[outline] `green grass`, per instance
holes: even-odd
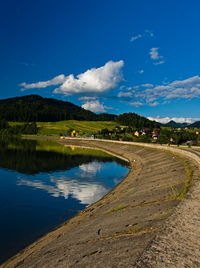
[[[191,186],[193,174],[193,170],[191,168],[189,164],[189,162],[185,162],[186,177],[185,182],[185,186],[184,188],[179,195],[179,196],[181,199],[184,198],[188,191]]]
[[[37,140],[37,144],[36,149],[38,151],[53,151],[57,153],[61,153],[71,155],[86,155],[102,157],[106,157],[110,158],[110,155],[100,150],[83,148],[74,146],[64,146],[55,141],[47,140]]]
[[[109,121],[86,121],[66,120],[68,121],[48,122],[37,122],[37,126],[39,127],[38,135],[43,135],[58,136],[62,133],[67,133],[68,129],[73,129],[77,131],[80,135],[89,135],[97,133],[100,130],[106,128],[110,130],[111,130],[117,125],[119,125],[115,122]],[[20,122],[10,122],[8,123],[12,126],[20,124],[24,124]]]
[[[190,165],[188,161],[185,161],[183,162],[184,164],[186,175],[184,183],[184,186],[181,191],[178,191],[176,187],[171,187],[170,192],[170,198],[172,199],[176,199],[180,200],[183,199],[189,190],[189,189],[191,186],[192,179],[193,175],[193,172]]]

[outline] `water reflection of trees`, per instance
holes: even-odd
[[[113,158],[108,156],[96,156],[88,154],[81,154],[78,149],[76,155],[73,151],[73,154],[55,152],[48,149],[48,151],[42,150],[38,150],[37,145],[37,141],[33,140],[12,139],[7,140],[3,139],[5,140],[0,140],[0,167],[18,171],[19,172],[27,174],[36,174],[42,172],[46,172],[61,171],[73,168],[80,165],[88,163],[95,160],[97,161],[106,162],[113,161]]]

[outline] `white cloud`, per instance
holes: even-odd
[[[84,105],[83,103],[82,108],[86,109],[84,110],[89,110],[93,112],[106,112],[106,109],[111,109],[111,107],[108,107],[103,104],[102,104],[97,100],[93,100],[95,101],[87,101]]]
[[[188,123],[190,124],[197,121],[200,121],[200,118],[193,118],[177,117],[164,117],[162,118],[159,116],[155,117],[148,117],[149,120],[152,120],[165,124],[172,120],[178,123]]]
[[[142,105],[156,106],[160,104],[165,104],[170,102],[171,100],[176,99],[188,99],[188,100],[196,98],[200,98],[200,76],[194,76],[187,79],[181,80],[176,80],[170,83],[170,82],[155,86],[155,85],[148,83],[130,87],[126,88],[118,94],[118,97],[122,97],[120,98],[126,97],[127,93],[126,89],[127,90],[131,93],[127,94],[131,97],[132,97],[131,102],[134,103],[139,101]]]
[[[145,84],[143,84],[140,86],[148,88],[149,87],[153,87],[153,84],[147,83]]]
[[[160,61],[152,63],[155,65],[160,65],[165,63],[165,61],[163,60]]]
[[[154,33],[150,30],[144,30],[146,31],[141,34],[136,35],[131,37],[130,40],[130,42],[133,42],[141,38],[146,37],[154,37]]]
[[[159,105],[159,102],[153,102],[148,104],[150,105],[148,106],[154,107]]]
[[[97,98],[98,97],[88,96],[82,96],[84,97],[80,97],[79,100],[83,101],[92,100],[96,100]]]
[[[200,78],[199,76],[195,76],[184,80],[177,80],[171,83],[169,83],[163,86],[164,85],[157,86],[152,89],[153,91],[154,92],[150,91],[149,92],[148,94],[152,94],[155,96],[160,97],[164,97],[167,99],[173,99],[178,98],[187,99],[191,99],[195,98],[200,97]]]
[[[149,37],[154,37],[154,35],[153,31],[149,30],[145,30],[146,35],[151,36]]]
[[[45,88],[49,86],[58,85],[64,83],[66,79],[66,76],[64,74],[60,74],[62,75],[59,75],[50,80],[39,82],[29,84],[25,82],[21,83],[20,86],[24,87],[20,90],[23,91],[28,89],[41,88]]]
[[[88,70],[81,74],[79,74],[76,79],[73,74],[69,75],[63,84],[58,88],[53,91],[56,93],[61,93],[66,95],[70,94],[89,93],[101,93],[106,91],[117,86],[117,85],[122,79],[122,75],[121,70],[124,65],[124,63],[122,60],[117,62],[110,61],[108,62],[103,66],[99,68],[95,68]]]
[[[61,85],[53,91],[56,93],[60,93],[66,95],[74,94],[89,93],[101,93],[113,88],[116,87],[119,82],[123,79],[122,72],[122,68],[124,65],[124,61],[121,60],[116,62],[111,61],[107,62],[104,66],[98,68],[94,68],[90,69],[83,73],[77,75],[77,79],[73,74],[66,76],[62,74],[50,80],[41,82],[33,83],[29,84],[25,82],[19,85],[23,87],[22,90],[28,89],[39,88],[43,88],[54,85]]]
[[[139,107],[145,105],[141,102],[135,101],[137,102],[130,102],[129,105],[137,107]]]
[[[150,54],[150,58],[154,60],[157,60],[163,58],[163,56],[159,55],[158,49],[160,48],[156,47],[153,47],[152,49],[151,47],[149,54]]]
[[[139,74],[143,74],[144,72],[144,70],[142,69],[138,71]]]
[[[137,40],[138,39],[142,38],[143,36],[143,34],[139,34],[135,36],[132,36],[130,40],[132,42],[133,42]]]
[[[133,93],[131,92],[122,92],[122,91],[118,93],[118,97],[132,97],[133,95]]]

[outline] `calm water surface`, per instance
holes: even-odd
[[[65,147],[55,142],[49,141],[42,141],[13,139],[11,140],[0,140],[0,262],[2,262],[39,237],[76,214],[81,210],[99,199],[109,191],[127,175],[128,171],[127,163],[100,151],[70,147]]]

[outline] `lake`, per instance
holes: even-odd
[[[4,261],[35,240],[78,213],[78,212],[101,198],[120,182],[127,174],[129,170],[126,162],[99,150],[79,148],[73,146],[65,147],[54,141],[46,140],[25,140],[13,138],[14,139],[0,139],[0,244],[0,262]]]

